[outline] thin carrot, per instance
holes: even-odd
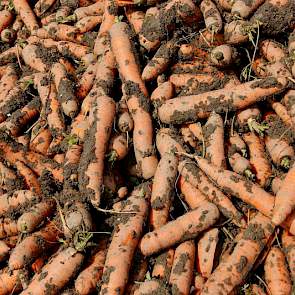
[[[137,213],[128,215],[115,227],[113,237],[107,253],[106,259],[103,272],[102,281],[101,292],[114,294],[115,292],[118,294],[123,294],[128,280],[128,275],[134,253],[143,229],[143,225],[147,216],[148,210],[147,200],[150,198],[150,191],[147,183],[135,188],[135,189],[127,200],[129,201],[122,212],[134,211]],[[122,259],[117,259],[119,254]]]
[[[288,231],[284,230],[282,234],[282,244],[285,255],[288,263],[291,276],[293,282],[295,279],[295,259],[294,261],[295,255],[295,240],[294,236],[289,233]]]
[[[160,251],[168,248],[180,242],[195,238],[197,236],[203,231],[215,223],[219,217],[219,212],[216,206],[214,204],[204,201],[201,206],[185,214],[173,221],[168,222],[167,224],[152,232],[148,233],[144,235],[140,243],[140,249],[143,255],[148,256],[156,253]],[[196,223],[196,219],[200,221],[200,223]]]
[[[102,15],[104,11],[104,1],[98,1],[88,6],[80,7],[76,8],[74,11],[74,15],[76,20],[79,20],[85,17],[90,16],[98,15]]]
[[[247,148],[245,143],[242,138],[238,133],[234,132],[230,135],[229,140],[230,146],[230,150],[232,153],[237,152],[241,153],[244,156],[246,156],[247,152]]]

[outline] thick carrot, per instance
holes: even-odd
[[[49,70],[49,65],[48,65],[43,61],[41,57],[39,57],[37,53],[38,52],[38,48],[36,45],[32,45],[28,44],[30,45],[25,46],[22,51],[22,57],[25,63],[33,69],[37,71],[45,73],[46,72]]]
[[[39,17],[45,13],[55,2],[57,0],[38,0],[35,5],[34,7],[34,11],[37,17]]]
[[[252,24],[248,21],[242,20],[234,20],[229,23],[226,23],[224,27],[224,38],[227,44],[239,44],[247,42],[249,39],[249,37],[247,33],[247,27],[248,29],[251,25]]]
[[[217,113],[222,112],[231,111],[244,108],[260,100],[266,96],[280,92],[285,86],[285,82],[281,80],[281,78],[267,78],[261,79],[244,83],[230,89],[220,89],[197,95],[179,97],[171,99],[163,103],[163,104],[158,110],[160,120],[164,123],[177,123],[177,124],[204,118],[208,116],[208,112],[215,110]]]
[[[260,43],[260,48],[261,54],[265,57],[267,61],[272,62],[276,62],[284,60],[287,56],[286,50],[282,44],[270,39],[266,39]]]
[[[169,280],[169,284],[171,288],[171,295],[181,294],[186,295],[190,294],[190,289],[193,276],[194,262],[196,249],[194,241],[190,240],[182,243],[176,248],[174,258],[171,274]]]
[[[250,161],[238,153],[235,153],[231,155],[228,155],[228,157],[230,165],[234,172],[245,176],[251,180],[254,180],[255,176],[252,172],[251,169]]]
[[[0,85],[1,92],[0,95],[0,101],[4,100],[7,95],[8,95],[9,91],[15,87],[18,79],[17,76],[17,74],[14,68],[10,65],[9,65],[7,66],[6,66],[4,71],[2,75],[1,74]]]
[[[143,295],[151,293],[166,295],[170,294],[168,289],[162,282],[158,280],[152,279],[153,280],[148,280],[140,284],[139,288],[134,292],[134,295]]]
[[[9,11],[4,9],[0,11],[0,33],[10,25],[13,21],[13,14]]]
[[[54,245],[58,238],[59,229],[53,224],[48,224],[40,230],[27,237],[14,248],[10,256],[8,263],[10,269],[19,269],[24,267],[28,263],[39,256],[45,251]]]
[[[224,128],[223,121],[222,117],[218,114],[214,112],[212,112],[204,126],[203,131],[205,143],[206,152],[205,157],[212,164],[221,168],[226,168],[226,164],[224,150],[223,148],[224,144]]]
[[[107,250],[106,248],[107,244],[104,240],[99,247],[96,253],[91,257],[89,262],[85,269],[82,270],[75,281],[75,290],[81,295],[86,295],[96,290],[96,286],[99,281],[100,281],[102,274]]]
[[[253,293],[250,294],[261,295],[267,295],[265,291],[264,292],[263,288],[256,284],[252,284],[249,288],[251,290],[249,291]]]
[[[133,120],[131,116],[128,111],[128,109],[124,111],[118,116],[118,122],[117,122],[119,130],[122,132],[129,132],[133,130],[134,124]]]
[[[178,159],[176,155],[167,153],[162,156],[157,167],[153,180],[153,185],[152,189],[151,202],[150,223],[153,229],[157,229],[164,225],[168,221],[169,215],[169,211],[171,202],[172,194],[174,190],[174,184],[176,180],[177,174]]]
[[[220,13],[215,4],[215,3],[210,0],[203,0],[200,5],[200,8],[204,18],[206,27],[210,32],[216,33],[220,32],[222,29],[222,24],[223,26],[222,19]]]
[[[126,6],[128,7],[125,7],[125,14],[131,26],[136,34],[140,34],[139,33],[141,30],[143,23],[145,15],[146,14],[142,11],[134,9],[136,8]]]
[[[18,182],[17,181],[17,176],[15,172],[15,171],[9,168],[1,162],[0,163],[0,169],[1,187],[3,188],[7,191],[9,191],[13,189],[14,183]]]
[[[16,221],[11,219],[12,218],[1,218],[0,221],[0,238],[2,239],[7,237],[14,236],[18,234],[18,231]]]
[[[170,275],[174,259],[174,255],[175,253],[174,249],[169,249],[163,253],[159,254],[156,258],[154,266],[153,265],[152,276],[154,278],[160,279],[168,282]]]
[[[17,227],[19,232],[25,233],[29,233],[33,231],[44,221],[51,215],[54,213],[55,205],[54,201],[49,200],[47,201],[43,201],[33,206],[19,217],[17,221]]]
[[[50,130],[44,125],[40,125],[37,130],[38,130],[33,136],[31,139],[30,144],[30,150],[34,151],[41,154],[46,155],[47,153],[47,151],[50,145],[52,140],[52,136]]]
[[[207,230],[198,241],[197,249],[198,257],[198,270],[203,277],[205,278],[209,278],[212,272],[216,248],[217,247],[219,231],[218,228],[212,228],[214,229]]]
[[[48,293],[48,287],[52,295],[56,294],[60,294],[60,290],[74,277],[81,265],[84,257],[82,253],[77,252],[74,248],[68,247],[55,255],[51,259],[43,268],[41,273],[36,275],[32,280],[29,285],[21,294],[24,295],[44,295]]]
[[[11,271],[9,269],[5,269],[0,275],[0,294],[5,295],[9,295],[14,293],[15,292],[19,292],[23,289],[22,284],[23,281],[26,281],[28,274],[26,271],[20,269]]]
[[[292,211],[295,207],[294,197],[295,191],[292,186],[289,185],[292,183],[295,176],[295,165],[293,164],[286,175],[285,179],[284,179],[281,187],[279,190],[276,195],[275,201],[275,205],[273,211],[273,215],[272,222],[277,225],[280,225],[287,217]]]
[[[110,245],[109,246],[103,272],[101,290],[102,294],[124,294],[124,290],[128,281],[128,275],[134,253],[142,233],[143,227],[148,211],[148,206],[147,201],[150,197],[150,192],[149,185],[146,183],[140,186],[139,186],[133,191],[128,199],[128,202],[122,212],[135,211],[135,214],[125,215],[115,228],[113,237]],[[120,259],[118,259],[118,255],[120,255]]]
[[[229,45],[225,44],[218,46],[213,49],[210,54],[210,58],[212,63],[218,67],[223,67],[227,66],[231,64],[235,61],[235,57],[236,53],[233,47]]]
[[[274,231],[274,227],[271,222],[270,219],[258,213],[254,218],[252,218],[247,228],[243,233],[241,238],[230,255],[222,261],[211,275],[205,284],[200,294],[202,295],[217,294],[228,295],[236,286],[240,284],[252,268],[255,261],[270,237]]]
[[[97,97],[96,105],[91,111],[90,117],[91,117],[88,135],[90,142],[85,142],[80,162],[80,171],[83,171],[79,175],[79,181],[80,191],[91,200],[92,205],[99,208],[102,189],[103,179],[104,161],[105,153],[107,149],[107,144],[110,136],[115,115],[115,103],[110,97],[104,96]],[[109,109],[106,114],[105,109]],[[94,151],[94,156],[92,155],[92,151]]]
[[[242,18],[248,18],[248,16],[254,12],[265,0],[257,0],[253,1],[250,3],[244,0],[238,0],[236,1],[235,1],[231,9],[231,13],[234,15],[236,15]]]
[[[158,229],[146,234],[142,239],[140,243],[140,249],[144,256],[149,256],[156,253],[160,251],[168,248],[176,244],[187,240],[192,239],[199,235],[202,231],[206,229],[215,223],[219,217],[219,213],[218,209],[214,204],[207,202],[203,202],[201,206],[185,214],[173,221],[168,222],[167,224]],[[199,222],[196,223],[197,219]]]
[[[271,169],[271,165],[266,157],[264,143],[258,136],[251,132],[243,135],[243,138],[247,145],[249,149],[250,157],[250,164],[252,165],[257,181],[262,187],[266,186],[269,179],[272,173]]]
[[[20,16],[23,22],[30,32],[39,28],[39,26],[34,13],[29,5],[28,1],[24,0],[13,0],[13,3],[15,10]]]
[[[37,36],[44,39],[44,37],[47,38],[51,38],[57,41],[66,41],[77,42],[78,40],[79,29],[73,26],[71,26],[54,22],[50,22],[47,26],[43,28],[38,30]],[[44,34],[43,37],[40,33]],[[40,30],[44,30],[44,32],[42,31]]]
[[[255,132],[261,136],[261,138],[264,134],[265,129],[267,129],[267,126],[265,126],[259,123],[261,120],[261,113],[258,107],[254,106],[252,106],[238,112],[237,117],[237,122],[241,130]]]
[[[104,1],[98,1],[88,6],[80,7],[74,10],[74,14],[76,19],[79,20],[85,17],[90,16],[98,15],[102,15],[104,11]]]
[[[290,272],[292,280],[293,282],[295,279],[295,237],[288,232],[289,231],[284,230],[282,234],[282,244],[287,260],[289,267]]]
[[[274,295],[285,294],[291,294],[292,285],[284,254],[279,248],[273,247],[268,254],[266,258],[264,266],[265,276],[265,280],[270,294]]]
[[[228,218],[233,220],[236,225],[244,227],[245,226],[245,222],[242,215],[235,207],[227,196],[220,191],[192,161],[184,160],[180,162],[178,169],[181,175],[187,180],[195,187],[199,189],[206,198],[208,200],[214,203],[218,208],[222,214]]]
[[[288,112],[290,116],[293,123],[294,125],[295,123],[295,99],[294,101],[295,95],[295,90],[291,89],[287,91],[283,98],[284,105],[285,105]]]
[[[77,27],[78,28],[80,33],[85,33],[93,30],[96,26],[102,22],[102,17],[100,16],[87,16],[81,19],[77,22],[76,21],[75,27]]]
[[[5,261],[9,253],[10,249],[10,248],[5,242],[1,240],[0,243],[0,260],[1,262]]]
[[[112,137],[111,137],[109,145],[109,154],[108,152],[109,161],[112,162],[121,160],[127,156],[129,150],[128,145],[127,137],[125,133],[120,133],[122,134],[117,134]]]

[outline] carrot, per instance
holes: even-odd
[[[197,250],[198,256],[198,269],[201,275],[205,278],[209,278],[212,272],[215,253],[218,241],[219,230],[216,227],[205,232],[202,236],[198,242],[198,246]]]
[[[21,15],[17,15],[15,18],[15,19],[12,25],[12,29],[17,32],[18,31],[22,29],[23,25],[24,25],[22,20],[20,16]]]
[[[23,289],[22,284],[23,281],[27,279],[28,275],[28,273],[24,270],[20,270],[22,269],[10,271],[9,269],[5,269],[0,275],[0,294],[5,295],[9,295],[15,292],[19,292]]]
[[[190,292],[190,288],[193,276],[193,272],[195,255],[195,244],[193,240],[191,240],[182,243],[176,248],[174,258],[171,274],[169,280],[169,284],[171,287],[171,294],[179,294],[188,295]]]
[[[43,26],[47,25],[52,22],[56,21],[57,19],[56,14],[58,13],[54,13],[50,14],[46,16],[42,17],[40,21]]]
[[[10,11],[6,10],[1,10],[0,13],[0,33],[10,25],[13,21],[13,15]]]
[[[0,241],[0,260],[1,262],[5,261],[8,256],[10,249],[10,248],[4,241]]]
[[[31,67],[33,69],[37,71],[45,73],[46,72],[49,70],[49,66],[43,61],[41,57],[38,57],[37,51],[38,53],[38,47],[35,45],[26,45],[22,51],[22,57],[25,63]]]
[[[293,129],[291,130],[295,130],[295,127],[291,117],[288,113],[288,111],[287,109],[282,103],[273,101],[271,104],[272,108],[275,112],[280,118],[287,127]]]
[[[256,132],[258,135],[263,136],[264,134],[263,132],[269,127],[262,124],[259,124],[259,123],[261,119],[261,113],[258,107],[253,106],[248,108],[247,108],[238,112],[237,117],[237,122],[242,130],[246,130],[248,129],[252,132]]]
[[[169,65],[170,61],[173,57],[173,55],[175,55],[177,47],[176,47],[174,38],[172,39],[167,42],[162,44],[157,51],[153,57],[148,63],[145,67],[142,73],[142,79],[145,81],[150,81],[156,79],[158,75],[162,74],[167,68]]]
[[[35,13],[37,17],[39,17],[45,13],[55,2],[57,0],[38,0],[35,5],[34,10]]]
[[[200,5],[200,8],[204,18],[206,27],[208,30],[214,33],[217,33],[221,31],[222,29],[222,19],[219,11],[214,3],[210,0],[203,0]]]
[[[8,43],[13,43],[15,41],[16,37],[16,32],[11,29],[4,29],[1,33],[0,35],[1,41]]]
[[[182,176],[180,176],[179,180],[178,185],[183,196],[184,200],[192,210],[198,207],[206,198],[202,192],[198,189],[192,185]]]
[[[293,124],[295,123],[295,103],[294,99],[295,95],[295,90],[294,90],[291,89],[287,91],[283,98],[283,101],[290,116]]]
[[[244,108],[258,101],[264,97],[270,95],[280,92],[284,86],[281,82],[284,83],[280,78],[267,78],[261,79],[244,83],[230,89],[220,89],[197,95],[179,97],[171,99],[164,103],[158,110],[160,120],[164,123],[182,123],[203,118],[208,116],[208,112],[214,110],[217,112],[223,112],[231,110],[235,110]],[[274,82],[274,86],[269,87],[268,83]],[[218,101],[218,105],[214,104],[215,100]],[[268,85],[266,89],[266,85]]]
[[[173,263],[174,259],[174,255],[175,253],[174,249],[168,249],[168,250],[160,254],[156,257],[155,263],[153,267],[152,273],[152,277],[166,281],[169,279]]]
[[[272,173],[270,164],[267,159],[265,154],[265,150],[263,141],[256,135],[255,134],[250,132],[243,135],[244,140],[248,146],[250,155],[250,163],[252,166],[256,176],[257,181],[262,187],[266,186],[269,179]]]
[[[75,290],[81,295],[86,295],[96,290],[96,286],[97,284],[100,280],[102,275],[106,254],[107,249],[106,248],[107,244],[104,240],[99,247],[97,251],[90,259],[86,268],[82,270],[78,276],[75,281]]]
[[[252,268],[255,261],[274,230],[274,226],[271,223],[270,219],[258,213],[254,218],[252,218],[247,228],[242,235],[241,239],[237,243],[232,253],[220,263],[211,275],[205,284],[200,294],[229,294],[234,288],[236,286],[240,284]]]
[[[292,280],[293,282],[295,278],[295,262],[294,258],[295,252],[294,253],[295,240],[294,236],[289,233],[288,231],[284,230],[282,236],[282,244],[287,260],[289,267],[290,272]]]
[[[223,147],[224,145],[224,130],[223,121],[222,117],[218,114],[214,112],[212,112],[209,117],[205,125],[204,126],[203,131],[205,143],[206,152],[205,156],[208,161],[216,166],[222,168],[226,168],[225,156]]]
[[[244,0],[238,0],[234,2],[231,9],[231,13],[245,19],[257,9],[260,5],[264,3],[265,0],[257,0],[253,1],[250,3]]]
[[[234,3],[232,1],[228,0],[217,0],[216,3],[220,5],[220,6],[223,10],[230,11]]]
[[[4,100],[7,95],[8,95],[9,91],[15,87],[18,79],[17,76],[17,74],[13,66],[7,65],[9,66],[6,66],[4,71],[2,75],[1,74],[0,85],[1,90],[0,97],[0,101]]]
[[[13,184],[17,182],[17,176],[14,170],[13,170],[9,168],[1,162],[0,163],[0,169],[1,187],[3,188],[7,191],[12,190],[13,186]]]
[[[147,216],[148,210],[148,206],[147,201],[150,196],[150,191],[147,183],[146,183],[136,188],[135,189],[127,200],[128,202],[122,212],[134,211],[138,213],[125,216],[119,224],[115,228],[113,237],[107,252],[103,273],[101,291],[102,293],[119,294],[123,294],[128,280],[128,275],[134,253],[143,229],[143,225]],[[120,255],[120,259],[118,259],[118,255]]]
[[[175,220],[169,222],[165,225],[151,232],[144,235],[140,243],[140,249],[143,255],[148,256],[156,253],[160,251],[168,248],[180,242],[195,238],[201,232],[216,222],[219,217],[219,213],[217,208],[214,204],[204,201],[201,206],[181,216]],[[195,224],[195,221],[198,220],[202,223]]]
[[[13,3],[15,10],[20,16],[23,22],[30,32],[39,28],[39,26],[34,13],[26,0],[13,0]]]
[[[263,56],[264,57],[265,57],[267,61],[272,62],[276,62],[284,60],[287,57],[286,50],[283,46],[282,44],[270,39],[266,39],[260,43],[260,51]]]
[[[118,117],[118,127],[121,132],[129,132],[133,130],[134,124],[133,120],[130,115],[127,109],[126,111],[122,112]]]
[[[234,172],[246,176],[248,179],[253,180],[254,180],[255,176],[252,172],[251,169],[250,161],[242,156],[238,153],[234,153],[228,157],[230,165]]]
[[[32,280],[27,288],[20,294],[25,295],[30,295],[45,294],[48,292],[48,288],[50,288],[52,294],[60,294],[59,292],[75,275],[77,271],[81,265],[84,257],[82,253],[77,252],[74,248],[68,247],[55,255],[51,259],[43,268],[41,273],[36,275]]]
[[[165,153],[167,154],[163,155],[158,165],[154,176],[153,183],[151,198],[151,202],[150,223],[153,229],[157,229],[164,225],[168,221],[170,204],[171,204],[172,193],[174,189],[174,183],[176,179],[177,173],[178,160],[176,155]]]
[[[82,152],[80,163],[80,170],[83,172],[79,174],[79,181],[80,191],[88,197],[90,198],[91,202],[94,207],[99,207],[102,189],[103,179],[104,159],[107,145],[110,135],[115,114],[115,102],[109,97],[105,96],[97,97],[96,106],[91,111],[90,117],[91,115],[90,127],[88,135],[92,142],[88,143],[84,143],[83,154]],[[106,114],[105,109],[109,109]],[[92,152],[94,149],[94,158]]]
[[[232,132],[234,133],[230,135],[229,139],[230,147],[233,152],[238,152],[245,156],[247,155],[247,148],[245,143],[239,134],[235,132]]]
[[[52,140],[52,136],[50,131],[48,128],[41,125],[38,127],[40,128],[37,132],[31,139],[30,144],[30,150],[34,151],[41,154],[46,155],[49,147]]]
[[[250,291],[251,292],[253,292],[250,294],[262,295],[266,295],[265,291],[259,286],[257,284],[253,284],[249,287]]]
[[[9,218],[1,218],[0,221],[0,238],[2,239],[8,237],[13,236],[19,233],[17,228],[16,221]]]
[[[170,294],[168,290],[163,283],[157,280],[153,279],[154,280],[149,280],[144,282],[140,284],[139,288],[134,292],[134,295],[144,295],[153,292],[156,294],[161,294],[166,295]]]
[[[109,145],[109,149],[108,158],[109,162],[112,162],[121,160],[127,156],[128,152],[128,144],[126,134],[122,133],[111,137]]]
[[[197,139],[199,141],[203,142],[204,140],[204,136],[201,124],[199,121],[198,123],[194,123],[188,124],[188,127],[192,133],[196,140]]]
[[[76,21],[75,27],[77,27],[78,28],[80,33],[85,33],[92,30],[99,24],[102,22],[102,17],[100,16],[87,16],[81,19],[77,22]]]
[[[227,44],[239,44],[247,42],[249,39],[249,37],[247,33],[247,29],[252,25],[249,21],[241,20],[234,20],[229,23],[226,23],[224,27],[224,38]]]
[[[224,67],[229,65],[233,63],[235,59],[236,53],[233,47],[229,45],[224,44],[216,47],[211,51],[210,56],[211,62],[215,65],[220,67]]]
[[[40,184],[35,173],[21,161],[16,161],[15,164],[15,166],[18,171],[18,172],[23,178],[25,182],[26,187],[34,193],[36,194],[40,194],[41,193],[41,189]]]
[[[202,274],[196,273],[196,274],[194,278],[194,282],[193,287],[194,285],[194,291],[191,293],[195,295],[199,295],[205,283],[205,279],[200,275]]]
[[[53,161],[54,159],[57,163],[62,164],[64,163],[65,155],[64,153],[58,153],[60,154],[55,154],[53,158]]]
[[[279,175],[274,178],[273,179],[271,184],[272,192],[276,195],[279,190],[282,186],[283,181],[286,175],[287,174],[281,174],[283,175]]]
[[[145,15],[145,14],[143,11],[137,10],[132,7],[127,7],[129,6],[125,7],[125,14],[128,20],[128,21],[136,34],[139,34],[141,30],[143,23]]]
[[[25,233],[29,233],[33,231],[44,221],[51,215],[54,213],[55,205],[51,200],[47,200],[49,201],[43,201],[33,206],[19,217],[17,221],[17,227],[19,232]]]
[[[270,293],[274,295],[279,294],[291,294],[292,285],[289,273],[285,259],[284,253],[277,247],[273,247],[266,258],[264,266],[265,276],[265,280],[268,287]]]
[[[180,131],[183,138],[184,142],[190,145],[191,147],[196,148],[197,146],[197,144],[195,140],[193,135],[188,126],[184,125],[185,126],[181,127]]]
[[[80,20],[85,17],[89,16],[102,15],[104,12],[104,1],[98,1],[88,6],[80,7],[76,8],[74,11],[75,20]]]
[[[245,226],[245,222],[242,215],[234,206],[229,198],[225,195],[217,188],[213,184],[199,168],[192,162],[187,160],[184,160],[180,162],[178,169],[180,173],[184,178],[190,182],[190,184],[199,189],[206,199],[214,203],[218,208],[223,215],[230,219],[233,219],[233,221],[236,225],[244,227]]]
[[[19,191],[14,191],[12,194],[8,193],[1,196],[0,216],[1,215],[3,215],[8,212],[16,209],[20,207],[23,207],[29,203],[34,202],[38,200],[38,194],[37,196],[34,192],[27,190],[17,190]]]

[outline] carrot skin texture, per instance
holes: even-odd
[[[211,295],[216,294],[225,295],[229,294],[236,286],[240,284],[252,268],[255,261],[270,237],[274,230],[274,227],[270,219],[259,213],[253,218],[252,218],[247,228],[242,235],[241,239],[237,243],[232,253],[220,263],[208,279],[199,295]]]
[[[295,281],[295,237],[288,232],[289,231],[284,230],[282,236],[282,244],[284,252],[286,256],[287,261],[289,266],[290,272],[291,277],[293,282]]]
[[[20,269],[21,270],[14,270],[11,272],[7,269],[0,274],[0,294],[3,295],[9,295],[13,293],[11,292],[18,292],[22,290],[21,278],[26,276],[26,272]]]
[[[266,258],[264,266],[265,276],[265,280],[269,290],[272,295],[286,295],[291,294],[292,285],[284,254],[279,248],[273,247],[268,254]]]
[[[122,211],[134,211],[138,212],[127,217],[127,221],[123,221],[117,225],[114,231],[114,235],[109,246],[104,267],[102,279],[103,285],[102,283],[101,290],[102,294],[123,294],[128,280],[128,276],[133,256],[143,229],[143,224],[147,216],[148,210],[148,205],[147,201],[150,197],[150,189],[146,183],[134,189],[128,200],[131,202]],[[119,254],[121,259],[117,260]]]
[[[155,294],[159,294],[168,295],[170,294],[169,291],[160,281],[154,279],[152,280],[146,281],[140,284],[139,288],[134,292],[134,295],[142,295],[147,294],[151,292],[155,292]]]
[[[142,239],[140,243],[140,249],[143,255],[148,256],[156,253],[160,251],[168,248],[180,242],[188,240],[194,238],[201,232],[209,227],[215,223],[219,217],[219,212],[217,207],[213,204],[205,201],[196,209],[185,214],[173,221],[168,222],[167,224],[158,229],[146,234]]]
[[[173,265],[175,250],[173,249],[169,249],[163,253],[159,254],[156,259],[153,269],[152,273],[152,277],[155,278],[164,280],[168,281],[171,271],[172,265]]]

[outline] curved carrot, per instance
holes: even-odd
[[[171,287],[171,294],[180,294],[187,295],[190,293],[190,289],[193,276],[194,262],[196,249],[194,241],[190,240],[182,243],[175,249],[175,252],[173,264],[169,280],[169,284]]]
[[[262,140],[256,135],[254,133],[250,132],[243,135],[244,140],[248,146],[250,155],[250,162],[254,170],[256,177],[257,181],[262,187],[266,186],[267,183],[272,173],[270,164],[266,157],[265,152],[264,144]]]
[[[82,263],[84,258],[83,254],[78,252],[74,248],[70,247],[63,250],[58,253],[42,268],[42,272],[34,277],[27,288],[20,294],[25,295],[44,295],[48,292],[48,288],[50,288],[52,294],[60,294],[59,292],[75,275],[77,271],[80,267]]]
[[[148,256],[156,253],[160,251],[168,248],[180,242],[195,238],[198,234],[212,225],[216,222],[219,217],[219,212],[217,208],[214,204],[207,202],[203,202],[201,206],[185,214],[173,221],[168,222],[167,224],[158,229],[144,235],[140,243],[140,249],[143,255]],[[200,223],[196,223],[197,219]]]
[[[254,218],[252,218],[247,228],[242,235],[241,239],[237,243],[232,253],[220,263],[211,275],[203,287],[202,291],[199,293],[202,295],[221,294],[225,295],[230,293],[236,286],[240,284],[252,268],[255,261],[274,230],[274,227],[271,222],[270,219],[258,213]]]
[[[112,240],[108,250],[103,272],[101,291],[102,293],[123,294],[128,280],[128,274],[130,269],[133,256],[143,229],[143,225],[147,216],[148,208],[147,200],[149,199],[150,195],[148,184],[144,184],[136,188],[135,189],[127,200],[129,201],[122,212],[134,211],[137,213],[128,215],[116,226]],[[122,259],[117,259],[119,254]]]
[[[291,294],[292,285],[284,254],[279,248],[273,247],[268,254],[266,258],[264,266],[265,276],[265,280],[269,290],[270,294],[274,295],[283,294]]]
[[[265,0],[257,0],[250,2],[248,2],[244,0],[236,0],[232,6],[231,11],[232,15],[236,15],[242,18],[248,18],[248,16],[254,12]]]
[[[152,93],[151,96],[151,100],[156,107],[160,106],[162,102],[163,102],[172,98],[174,94],[174,89],[173,85],[170,81],[166,81],[158,86]]]
[[[283,103],[273,101],[271,104],[272,108],[275,112],[280,118],[287,127],[292,129],[295,130],[295,126],[290,115],[289,116],[287,108],[282,104]]]

